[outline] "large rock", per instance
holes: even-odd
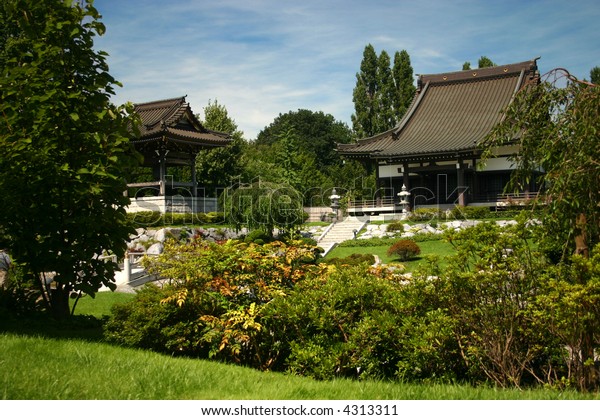
[[[164,248],[164,246],[163,244],[159,242],[152,245],[147,249],[146,254],[151,255],[159,255],[163,252]]]

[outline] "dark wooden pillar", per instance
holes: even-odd
[[[154,175],[157,179],[159,183],[159,196],[166,196],[166,177],[167,173],[166,158],[168,151],[164,144],[160,144],[155,152],[156,152],[158,159],[157,166],[154,170]]]
[[[467,203],[466,190],[467,186],[465,184],[464,164],[462,160],[463,159],[459,159],[457,163],[457,182],[458,202],[459,206],[465,206]]]
[[[195,159],[195,155],[192,155],[191,162],[191,177],[192,187],[191,191],[192,197],[197,197],[197,181],[196,170]]]
[[[406,187],[407,191],[410,191],[409,172],[409,168],[408,163],[404,162],[403,165],[403,185]]]

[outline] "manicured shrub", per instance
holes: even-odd
[[[411,259],[420,254],[421,251],[419,246],[412,240],[408,239],[404,239],[396,242],[389,248],[387,252],[388,256],[398,256],[401,261],[406,261]]]
[[[387,232],[395,232],[396,234],[400,234],[404,232],[404,226],[403,222],[399,221],[394,221],[387,224],[386,229]]]
[[[364,264],[373,265],[375,262],[375,256],[371,254],[356,254],[356,253],[343,258],[332,258],[326,261],[327,263],[339,266],[342,265],[355,265]]]
[[[464,207],[456,206],[450,213],[451,217],[458,220],[484,219],[491,217],[491,212],[488,207],[484,207],[462,206]]]
[[[132,223],[134,227],[151,227],[155,228],[163,226],[180,226],[196,224],[204,225],[207,224],[220,224],[224,223],[224,213],[220,212],[200,213],[162,213],[155,211],[142,211],[144,212],[128,213],[127,216],[128,220]]]
[[[273,238],[266,232],[260,229],[256,229],[248,233],[244,239],[244,242],[249,243],[255,243],[257,244],[262,245],[269,242],[273,240]]]
[[[437,208],[419,207],[410,213],[409,220],[414,221],[427,221],[435,219],[440,219],[444,216],[442,212]]]

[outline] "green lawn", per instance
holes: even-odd
[[[332,258],[343,258],[353,254],[369,254],[378,255],[383,263],[400,263],[406,266],[406,271],[410,272],[417,268],[419,264],[426,263],[426,255],[437,255],[440,259],[442,267],[444,264],[444,258],[454,253],[454,248],[448,243],[443,240],[437,240],[435,241],[425,241],[417,243],[421,250],[421,254],[416,258],[410,261],[400,262],[397,258],[388,256],[387,253],[389,246],[357,247],[337,247],[327,254],[326,260]]]
[[[75,315],[90,315],[100,319],[104,315],[108,315],[112,306],[117,303],[123,303],[128,301],[136,295],[132,293],[122,293],[112,292],[108,292],[100,292],[96,294],[95,298],[91,298],[90,296],[84,296],[80,298],[76,306]]]
[[[597,399],[598,394],[585,394],[574,392],[562,392],[540,389],[521,391],[515,389],[505,390],[488,387],[476,387],[453,385],[425,385],[372,381],[352,381],[348,380],[320,381],[278,373],[264,372],[202,360],[175,358],[146,351],[122,348],[104,343],[90,342],[74,339],[57,339],[26,336],[6,333],[0,335],[0,363],[3,373],[0,377],[0,398],[13,400],[92,399],[152,399],[287,400],[395,400],[418,399]]]
[[[320,381],[280,373],[266,372],[203,360],[176,358],[143,350],[125,348],[105,343],[102,337],[102,324],[98,318],[109,314],[112,304],[132,299],[132,294],[102,292],[94,299],[86,297],[79,302],[74,320],[60,324],[50,322],[45,319],[18,320],[0,319],[0,398],[14,400],[134,399],[279,400],[363,400],[476,399],[481,400],[530,399],[599,399],[600,395],[537,389],[521,391],[516,389],[500,389],[482,386],[431,384],[407,384],[391,382],[338,380]]]

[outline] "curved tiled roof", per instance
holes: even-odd
[[[184,97],[175,98],[143,103],[135,104],[135,111],[141,119],[140,132],[140,137],[132,142],[137,143],[142,143],[156,140],[164,137],[171,141],[180,141],[201,146],[223,146],[229,144],[231,140],[229,134],[206,129],[196,117]]]
[[[363,139],[354,144],[338,145],[339,153],[346,156],[358,156],[374,158],[414,158],[425,155],[429,156],[472,151],[476,150],[478,144],[502,118],[502,111],[510,102],[515,92],[525,84],[537,80],[538,76],[536,59],[526,62],[480,69],[432,75],[420,75],[418,82],[418,93],[407,113],[397,126],[390,130],[367,139]]]

